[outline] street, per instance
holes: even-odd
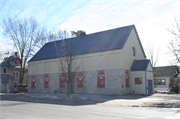
[[[65,104],[57,102],[51,101],[45,102],[31,101],[27,101],[7,100],[1,100],[0,105],[0,118],[3,119],[55,119],[60,119],[58,118],[68,119],[72,118],[77,119],[81,118],[82,119],[86,118],[89,119],[93,118],[94,119],[110,119],[108,118],[115,119],[154,119],[156,118],[161,119],[165,118],[166,119],[179,119],[178,113],[179,115],[180,113],[180,112],[179,108],[159,108],[139,107],[130,107],[112,106],[108,106],[92,104],[88,105],[74,104]]]

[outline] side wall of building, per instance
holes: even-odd
[[[100,94],[115,95],[130,94],[130,87],[126,87],[125,80],[125,70],[121,69],[117,69],[115,70],[103,70],[105,75],[105,87],[98,87],[98,72],[97,70],[93,71],[81,72],[83,75],[83,87],[78,87],[77,82],[77,76],[79,72],[76,75],[76,77],[73,81],[71,89],[72,93],[83,94]],[[67,83],[65,84],[65,88],[60,88],[60,74],[49,74],[49,86],[47,87],[44,86],[44,79],[45,75],[35,75],[36,79],[36,85],[35,87],[29,87],[28,92],[50,92],[52,93],[56,91],[59,93],[66,93],[67,91]],[[29,75],[29,80],[28,85],[30,86],[31,84],[31,78]]]
[[[157,90],[164,91],[166,90],[167,92],[169,89],[169,78],[171,77],[154,77],[154,79],[165,79],[165,85],[155,85],[154,91],[159,91]]]
[[[130,74],[130,82],[131,86],[130,84],[131,88],[131,93],[134,94],[146,94],[145,83],[145,71],[132,71]],[[141,78],[142,80],[142,84],[135,84],[135,78]]]

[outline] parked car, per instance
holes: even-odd
[[[14,92],[17,93],[25,92],[25,94],[28,90],[28,88],[27,84],[20,84],[16,86],[14,86]]]

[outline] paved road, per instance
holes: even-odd
[[[32,101],[34,102],[26,101],[21,101],[5,100],[1,100],[0,103],[0,118],[3,119],[62,119],[72,119],[70,118],[77,119],[110,119],[108,118],[115,119],[160,119],[164,118],[169,119],[171,116],[171,119],[178,119],[178,115],[180,113],[180,109],[178,108],[155,108],[135,107],[128,107],[112,106],[92,105],[69,104],[64,104],[56,102],[57,103],[51,102],[38,102]]]

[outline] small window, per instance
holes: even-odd
[[[14,71],[13,76],[15,79],[15,73]]]
[[[104,71],[99,71],[97,78],[98,78],[98,87],[105,87],[105,75]]]
[[[166,80],[164,79],[154,79],[154,85],[166,85]]]
[[[18,78],[18,73],[16,73],[16,78]]]
[[[45,75],[44,82],[44,87],[48,87],[49,85],[49,76],[47,75]]]
[[[60,88],[65,88],[65,75],[63,74],[61,74],[60,79]]]
[[[134,57],[136,54],[136,52],[135,47],[132,47],[132,53]]]
[[[125,79],[126,87],[129,87],[129,72],[130,71],[126,70],[125,75]]]
[[[77,81],[78,85],[77,83],[78,87],[83,87],[83,74],[80,72],[78,75],[77,79],[78,79]]]
[[[17,61],[14,61],[15,64],[17,64]]]
[[[142,84],[142,78],[135,78],[135,84]]]
[[[36,85],[36,78],[33,74],[31,81],[31,87],[35,87]]]
[[[13,78],[18,78],[19,75],[18,72],[13,72]]]
[[[7,73],[7,71],[5,67],[3,70],[3,73]]]

